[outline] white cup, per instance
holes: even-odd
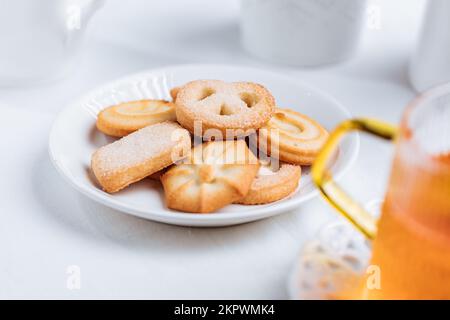
[[[102,4],[104,0],[0,0],[0,86],[8,86],[27,85],[50,80],[63,76],[74,66],[74,60],[79,50],[87,24],[95,10]]]
[[[410,67],[410,81],[413,86],[418,92],[422,92],[439,85],[450,81],[450,39],[449,35],[450,27],[450,0],[429,0],[420,38],[415,52],[411,60]]]
[[[345,60],[351,57],[357,47],[362,29],[367,5],[367,0],[241,0],[241,38],[244,48],[253,55],[277,63],[301,66],[317,66],[335,63]]]

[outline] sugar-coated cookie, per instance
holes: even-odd
[[[122,137],[127,135],[135,131],[150,125],[166,121],[176,121],[175,108],[173,103],[162,100],[141,100],[137,101],[128,102],[106,108],[99,113],[97,120],[97,128],[104,133],[111,136]]]
[[[300,165],[311,165],[328,138],[329,134],[320,124],[308,117],[293,110],[277,108],[274,115],[266,125],[258,131],[258,144],[261,149],[268,154],[283,161]]]
[[[188,83],[180,88],[176,94],[176,116],[178,122],[192,133],[207,140],[218,140],[233,139],[237,137],[245,137],[264,125],[271,117],[273,113],[275,105],[275,100],[269,91],[261,85],[248,82],[240,82],[228,83],[217,80],[196,80]]]
[[[290,195],[297,189],[301,175],[301,166],[284,163],[279,164],[278,168],[273,168],[270,164],[262,163],[257,175],[254,180],[247,195],[243,198],[236,202],[237,203],[249,205],[270,203],[284,198]]]
[[[91,160],[91,167],[98,181],[105,191],[112,193],[116,192],[135,182],[147,177],[160,170],[189,155],[191,144],[191,138],[189,132],[174,122],[169,121],[149,126],[139,130],[119,140],[101,148],[94,153]]]
[[[190,155],[183,164],[175,165],[162,175],[161,180],[165,193],[167,206],[175,210],[198,213],[206,213],[215,211],[242,198],[247,194],[260,165],[257,159],[249,149],[243,140],[236,141],[218,141],[205,143],[193,148]]]

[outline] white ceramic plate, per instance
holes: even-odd
[[[129,76],[101,87],[70,105],[60,113],[55,122],[50,135],[49,144],[50,157],[58,171],[78,190],[94,200],[112,208],[147,219],[184,226],[224,226],[258,220],[297,208],[305,201],[315,196],[317,192],[309,175],[309,170],[305,167],[299,190],[288,198],[271,204],[254,206],[230,205],[213,214],[194,214],[178,212],[169,209],[165,206],[163,192],[158,182],[147,179],[133,185],[114,195],[103,192],[98,186],[90,170],[90,157],[95,150],[113,140],[95,129],[96,114],[105,107],[122,102],[147,98],[170,99],[169,90],[173,87],[197,79],[218,79],[226,81],[250,81],[262,84],[270,90],[276,99],[278,106],[297,110],[313,118],[330,130],[343,120],[349,117],[349,112],[334,99],[326,94],[286,77],[262,70],[235,66],[215,65],[184,65],[153,70]],[[340,174],[350,165],[356,156],[359,144],[358,136],[345,140],[333,165],[333,171]]]

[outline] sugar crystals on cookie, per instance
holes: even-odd
[[[116,192],[135,182],[147,177],[160,170],[187,156],[191,147],[191,140],[189,132],[174,122],[169,121],[145,127],[115,142],[105,146],[96,151],[92,156],[91,165],[93,171],[98,181],[106,192],[112,193]]]
[[[328,138],[328,133],[319,123],[308,117],[293,110],[277,108],[274,115],[266,125],[259,130],[258,137],[258,146],[266,153],[283,161],[294,164],[301,165],[311,165]]]
[[[164,189],[168,207],[177,210],[198,213],[206,213],[215,211],[242,198],[247,194],[260,165],[257,159],[249,149],[243,140],[236,141],[222,141],[208,142],[195,147],[185,163],[174,166],[162,175],[161,179]]]

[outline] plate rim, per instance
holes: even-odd
[[[222,225],[229,225],[252,221],[259,220],[288,211],[319,195],[319,190],[316,188],[306,195],[295,201],[278,202],[277,206],[269,205],[262,206],[254,205],[252,209],[241,212],[225,212],[218,214],[196,214],[185,212],[167,212],[138,209],[123,203],[100,190],[93,190],[71,179],[59,162],[55,152],[56,127],[60,118],[65,114],[99,92],[131,80],[164,72],[168,73],[174,70],[193,68],[221,68],[245,70],[249,72],[258,72],[291,82],[330,101],[348,118],[352,117],[350,111],[333,96],[317,88],[310,86],[302,81],[274,71],[242,65],[224,64],[179,64],[163,66],[125,75],[117,79],[103,83],[83,94],[67,105],[56,115],[50,130],[48,145],[48,150],[51,162],[61,176],[76,190],[89,198],[110,208],[146,219],[166,223],[180,225],[203,226]],[[360,138],[358,133],[354,140],[354,148],[351,152],[349,159],[335,176],[337,180],[348,171],[358,156],[360,148]],[[235,222],[232,220],[240,220]]]

